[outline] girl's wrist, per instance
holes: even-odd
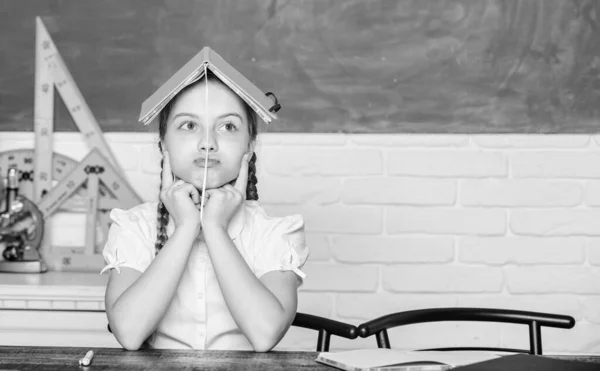
[[[210,235],[214,235],[220,233],[226,232],[227,228],[224,226],[217,223],[203,223],[202,227],[203,233],[205,236]]]
[[[200,231],[201,228],[199,224],[191,224],[187,223],[189,224],[183,224],[175,227],[175,229],[174,233],[181,234],[185,236],[187,236],[193,239],[194,239],[199,235]]]

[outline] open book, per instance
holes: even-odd
[[[206,68],[212,72],[238,95],[267,123],[277,118],[276,111],[276,103],[214,51],[209,47],[205,47],[181,68],[142,104],[139,121],[146,125],[152,121],[177,93],[187,86],[203,78]]]
[[[481,362],[499,357],[497,353],[481,351],[406,351],[394,349],[387,349],[378,348],[374,349],[360,349],[335,353],[325,352],[319,354],[316,361],[325,364],[344,370],[351,371],[375,370],[390,371],[441,371],[465,365]]]

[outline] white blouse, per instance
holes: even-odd
[[[224,300],[204,241],[196,240],[175,295],[164,317],[148,340],[148,344],[154,348],[253,350],[252,346],[235,323]],[[288,270],[295,272],[303,281],[305,274],[299,269],[304,265],[309,253],[304,236],[304,222],[300,215],[281,217],[269,217],[257,201],[246,201],[230,222],[228,233],[243,258],[258,278],[271,271]],[[103,252],[107,264],[101,273],[114,268],[120,273],[120,267],[128,267],[144,272],[155,257],[155,244],[157,233],[157,202],[149,202],[134,207],[128,210],[112,209],[110,216],[113,222]],[[168,237],[175,231],[172,219],[167,228]]]

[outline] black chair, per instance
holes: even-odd
[[[322,317],[298,312],[295,317],[292,326],[310,329],[318,331],[318,337],[316,351],[319,352],[328,352],[330,345],[330,338],[332,334],[343,338],[354,339],[358,337],[358,330],[356,326]]]
[[[301,327],[318,331],[318,337],[316,350],[319,352],[325,352],[329,351],[331,335],[334,335],[350,339],[354,339],[358,337],[358,331],[356,326],[318,316],[301,313],[297,313],[291,326]],[[107,324],[108,331],[112,333],[112,331],[109,324]]]
[[[427,349],[425,350],[442,350],[446,351],[457,350],[477,350],[500,351],[527,353],[538,355],[542,354],[541,326],[570,329],[574,327],[576,321],[571,316],[525,311],[483,308],[438,308],[417,310],[393,313],[373,319],[358,326],[358,335],[364,338],[375,335],[378,348],[390,348],[387,330],[391,328],[412,324],[448,321],[470,321],[497,322],[529,325],[530,350],[519,349],[484,347],[459,347]]]

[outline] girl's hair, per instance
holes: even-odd
[[[156,254],[160,251],[168,239],[166,228],[169,221],[169,214],[164,204],[159,200],[157,208],[157,238],[155,244]],[[186,87],[163,108],[159,115],[159,149],[162,153],[162,147],[161,143],[164,141],[168,123],[168,119],[173,106],[179,95],[197,84],[204,82],[204,78]],[[256,154],[253,153],[248,166],[248,180],[246,192],[246,200],[258,200],[256,169]],[[250,141],[253,142],[256,140],[258,128],[258,120],[256,112],[242,99],[236,94],[244,109],[247,118]],[[218,83],[224,86],[227,86],[211,72],[207,71],[206,80]],[[161,160],[161,176],[163,167],[163,160]],[[162,190],[162,182],[160,187]]]

